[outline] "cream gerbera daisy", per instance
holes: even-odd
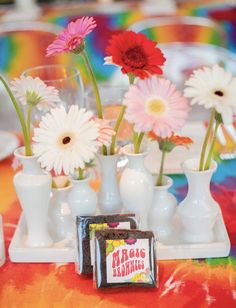
[[[214,65],[213,67],[204,67],[201,69],[195,70],[185,84],[187,86],[184,91],[185,97],[191,98],[191,104],[196,104],[203,105],[207,109],[215,108],[218,113],[221,114],[223,122],[226,124],[230,124],[233,120],[233,116],[236,112],[236,79],[231,73],[226,71],[218,65]]]
[[[38,156],[38,161],[42,164],[40,165],[48,171],[53,170],[60,175],[62,171],[66,174],[73,174],[77,168],[83,169],[90,160],[94,158],[94,154],[97,150],[97,141],[99,126],[92,119],[92,112],[83,109],[79,109],[78,106],[72,105],[67,113],[63,107],[51,109],[50,113],[45,115],[39,125],[39,128],[35,128],[33,140],[35,143],[33,147],[33,151],[36,156]]]
[[[187,101],[169,80],[168,80],[154,76],[143,80],[139,80],[135,85],[130,86],[129,90],[126,94],[123,103],[127,107],[125,117],[129,122],[135,124],[135,131],[140,132],[145,132],[154,131],[155,134],[163,138],[170,137],[172,133],[180,130],[185,122],[189,109]]]
[[[60,101],[58,91],[55,87],[51,86],[47,86],[41,79],[37,78],[33,78],[30,76],[26,77],[22,76],[19,78],[15,78],[11,83],[11,88],[14,93],[16,98],[19,100],[22,105],[27,105],[36,106],[40,110],[47,109],[56,105],[54,104]]]

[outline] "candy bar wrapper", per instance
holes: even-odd
[[[96,288],[125,287],[131,286],[138,287],[136,286],[149,287],[157,287],[157,266],[155,257],[154,242],[154,234],[150,231],[128,230],[114,230],[108,229],[95,232],[95,255],[94,278]]]
[[[117,214],[115,215],[108,215],[86,216],[78,216],[76,219],[76,234],[77,238],[76,259],[76,271],[80,274],[93,274],[93,264],[95,263],[94,256],[95,256],[94,239],[95,231],[109,228],[114,229],[137,229],[137,223],[134,214]]]

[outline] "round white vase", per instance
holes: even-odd
[[[138,154],[134,154],[132,145],[126,145],[122,150],[124,155],[126,155],[128,159],[128,164],[125,168],[121,176],[120,183],[120,191],[122,203],[124,208],[124,212],[130,212],[135,213],[137,218],[139,221],[139,229],[143,230],[147,230],[148,228],[147,220],[150,206],[151,206],[153,198],[153,193],[154,191],[152,177],[151,173],[147,170],[144,164],[144,159],[148,153],[144,152]]]
[[[187,159],[182,165],[184,171],[188,182],[188,192],[186,198],[181,202],[177,208],[177,212],[182,224],[183,229],[182,236],[184,241],[190,243],[206,243],[214,241],[214,236],[213,229],[220,210],[218,203],[212,197],[210,189],[210,182],[213,174],[217,168],[217,163],[213,160],[209,170],[202,171],[198,171],[199,159]]]
[[[117,163],[119,158],[119,154],[111,155],[105,155],[97,154],[98,159],[100,163],[101,171],[101,184],[100,189],[98,193],[98,206],[102,214],[115,214],[121,212],[121,201],[118,181],[117,178]]]
[[[173,185],[173,181],[170,177],[164,176],[163,181],[164,185],[160,186],[154,186],[154,195],[152,204],[149,211],[148,224],[149,228],[154,232],[156,236],[159,241],[165,241],[166,238],[170,237],[173,233],[173,219],[176,212],[177,205],[177,201],[173,194],[167,190]]]
[[[73,186],[68,195],[68,201],[72,216],[75,219],[76,216],[85,215],[94,215],[96,214],[97,202],[97,195],[95,191],[90,187],[89,183],[90,179],[90,176],[87,176],[85,179],[81,180],[70,179]]]
[[[50,174],[42,170],[35,156],[24,156],[24,147],[22,147],[15,150],[14,154],[16,158],[18,158],[23,166],[23,169],[14,176],[13,181],[19,201],[22,207],[27,229],[27,235],[25,245],[29,247],[50,247],[53,243],[53,242],[48,232],[48,211],[52,179]]]
[[[50,202],[49,211],[49,215],[51,223],[51,232],[53,236],[56,241],[60,241],[70,237],[73,235],[73,222],[68,202],[68,195],[73,185],[69,185],[69,186],[62,188],[53,188]]]

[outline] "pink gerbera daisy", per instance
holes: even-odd
[[[173,132],[177,132],[181,129],[185,122],[189,109],[187,101],[170,81],[165,79],[154,76],[144,80],[140,80],[134,85],[130,86],[129,90],[126,94],[123,103],[127,107],[125,117],[127,120],[135,125],[135,131],[140,132],[146,132],[153,131],[157,135],[164,138],[171,136]]]
[[[79,53],[81,47],[83,50],[83,46],[84,38],[96,27],[96,23],[93,17],[82,17],[73,22],[73,21],[69,23],[67,27],[62,33],[57,36],[53,43],[48,46],[47,51],[47,56],[49,56],[57,54],[64,52],[72,52]]]
[[[115,133],[115,132],[111,126],[110,127],[109,122],[108,120],[100,119],[95,117],[94,120],[96,124],[98,124],[99,129],[98,134],[99,134],[97,138],[97,142],[99,146],[106,145],[104,146],[109,146],[111,142],[112,138],[112,137]]]

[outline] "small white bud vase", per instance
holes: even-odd
[[[160,242],[164,241],[173,234],[173,219],[176,212],[177,205],[177,201],[173,194],[167,190],[173,185],[173,181],[170,177],[164,176],[163,179],[163,186],[154,186],[154,195],[152,204],[150,208],[148,220],[148,224],[150,229],[154,232],[157,238]]]
[[[71,180],[70,180],[73,186],[68,195],[68,201],[71,211],[72,217],[75,219],[76,216],[83,215],[94,215],[96,214],[97,204],[97,195],[95,191],[91,188],[89,183],[90,179],[90,176],[85,176],[87,177],[82,180],[76,180],[72,178]]]
[[[57,241],[63,240],[67,238],[70,238],[73,234],[73,222],[68,202],[68,195],[73,185],[69,185],[69,186],[62,188],[53,188],[50,203],[49,210],[49,214],[51,226],[51,232],[53,236],[53,238]]]
[[[50,247],[53,243],[53,242],[48,232],[48,211],[50,196],[52,178],[50,174],[42,170],[35,156],[24,156],[24,147],[15,149],[14,156],[19,159],[23,166],[23,169],[14,176],[13,181],[19,201],[23,210],[27,228],[27,236],[24,244],[28,247]]]
[[[1,214],[0,216],[0,268],[5,262],[5,248],[4,243],[3,228],[3,222]]]
[[[183,230],[182,236],[184,241],[190,243],[208,243],[214,241],[214,236],[213,229],[220,211],[220,208],[217,202],[212,197],[210,189],[210,182],[213,174],[217,168],[217,163],[213,160],[209,170],[202,171],[198,171],[199,159],[188,159],[181,165],[187,178],[188,184],[188,192],[186,198],[181,202],[177,208],[177,212],[182,224]]]
[[[98,159],[100,163],[101,175],[101,184],[100,189],[98,193],[98,206],[102,214],[113,214],[121,212],[121,201],[118,181],[117,176],[117,163],[119,158],[119,154],[111,155],[105,155],[97,154]]]
[[[120,191],[122,203],[124,208],[124,212],[130,212],[135,213],[139,222],[139,229],[144,230],[148,230],[147,220],[150,206],[152,204],[154,188],[152,177],[151,173],[147,170],[144,164],[144,159],[148,153],[144,152],[136,154],[133,151],[132,145],[126,145],[122,150],[123,154],[127,156],[128,160],[128,164],[125,168],[121,176],[120,183]]]

